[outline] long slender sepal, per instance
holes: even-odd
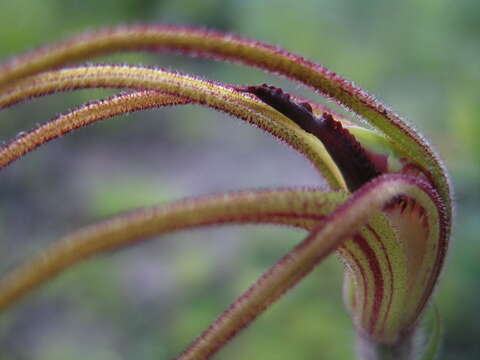
[[[20,135],[0,148],[0,169],[12,163],[27,153],[48,142],[56,138],[64,135],[74,130],[91,124],[98,121],[118,115],[136,111],[165,106],[184,104],[190,103],[190,101],[180,97],[162,93],[157,91],[139,91],[130,93],[118,95],[107,99],[86,104],[65,114],[63,114],[48,122]]]
[[[165,93],[181,97],[189,101],[208,106],[247,121],[287,143],[311,161],[333,189],[347,188],[345,182],[338,168],[320,141],[316,138],[306,133],[289,119],[253,96],[238,90],[234,87],[164,70],[127,66],[105,65],[99,66],[80,67],[49,72],[29,77],[19,81],[0,95],[0,109],[13,104],[33,97],[45,95],[55,92],[83,88],[92,88],[105,87],[156,90]]]
[[[92,226],[66,237],[0,280],[0,311],[5,309],[38,286],[80,261],[163,233],[203,226],[249,223],[263,223],[287,225],[311,229],[339,204],[346,199],[347,194],[340,192],[324,192],[312,189],[286,189],[274,191],[248,191],[181,201],[168,206],[149,208],[113,218],[97,225]]]

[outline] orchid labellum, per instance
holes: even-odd
[[[297,188],[243,191],[180,201],[169,205],[142,209],[115,217],[67,236],[8,274],[0,282],[0,309],[5,310],[40,285],[82,260],[161,234],[178,230],[229,223],[242,224],[261,223],[287,225],[306,229],[307,237],[267,271],[179,355],[179,359],[209,359],[238,333],[252,322],[274,302],[312,271],[318,263],[336,251],[345,263],[345,299],[360,340],[359,356],[366,359],[411,359],[417,356],[412,340],[439,278],[447,251],[452,221],[452,192],[444,166],[427,141],[395,113],[361,89],[328,69],[279,48],[228,34],[173,26],[133,26],[112,28],[79,36],[12,59],[0,66],[0,108],[59,91],[104,87],[129,90],[116,96],[81,106],[21,135],[0,149],[0,167],[5,167],[50,140],[97,121],[128,112],[173,105],[198,104],[222,111],[256,126],[289,145],[307,158],[328,183],[329,189]],[[286,77],[310,88],[354,113],[369,124],[368,128],[360,126],[320,104],[291,95],[273,86],[252,84],[230,85],[158,68],[118,65],[71,65],[98,55],[132,50],[172,52],[244,64]]]

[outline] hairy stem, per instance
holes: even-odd
[[[414,341],[414,336],[410,335],[397,344],[382,344],[360,336],[357,339],[357,345],[359,360],[415,360],[416,352]]]

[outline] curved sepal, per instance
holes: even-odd
[[[151,237],[169,232],[205,226],[228,224],[263,223],[293,226],[308,229],[314,227],[347,198],[347,194],[342,192],[326,192],[314,189],[298,188],[289,189],[249,191],[224,194],[180,201],[169,205],[143,209],[118,216],[76,232],[66,237],[2,278],[0,282],[0,310],[3,310],[37,287],[66,269],[83,260]]]
[[[253,96],[237,89],[233,86],[205,80],[191,76],[164,70],[130,66],[104,65],[73,68],[47,72],[21,79],[11,86],[5,87],[0,95],[0,109],[33,97],[42,96],[61,91],[69,91],[82,88],[94,88],[105,87],[138,89],[159,91],[219,110],[244,120],[254,125],[285,142],[306,157],[318,170],[333,189],[342,189],[346,188],[345,182],[336,165],[320,141],[306,133],[283,115]]]

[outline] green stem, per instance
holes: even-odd
[[[361,335],[357,336],[357,353],[360,360],[411,360],[415,359],[415,353],[416,355],[415,347],[414,334],[413,334],[403,339],[399,342],[394,344],[382,344],[374,341]]]

